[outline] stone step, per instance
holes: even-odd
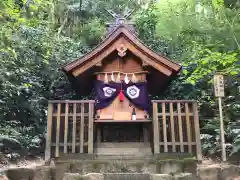
[[[99,143],[95,149],[95,152],[99,155],[141,155],[151,155],[152,153],[151,148],[149,142],[148,144],[140,143]]]
[[[105,142],[101,143],[98,143],[96,146],[99,148],[148,148],[150,147],[150,143],[136,142],[120,142],[114,143]]]
[[[139,154],[138,155],[134,154],[133,155],[125,154],[126,155],[122,154],[124,155],[97,155],[95,159],[100,160],[142,160],[146,161],[144,160],[149,160],[153,159],[153,155]]]
[[[105,173],[104,176],[104,180],[150,180],[150,174],[144,173]]]
[[[98,173],[90,173],[85,175],[81,175],[77,173],[65,173],[62,180],[75,180],[79,179],[88,180],[193,180],[195,179],[191,173],[184,173],[172,175],[166,174],[157,174],[139,173],[106,173],[102,174]]]

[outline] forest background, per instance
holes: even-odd
[[[29,0],[0,0],[0,7],[0,144],[2,154],[16,152],[19,147],[25,150],[25,155],[30,153],[34,154],[43,153],[46,129],[46,108],[48,99],[77,99],[71,88],[66,77],[60,69],[60,66],[77,58],[88,52],[105,37],[105,24],[114,19],[106,12],[106,8],[122,14],[125,9],[135,9],[132,18],[135,22],[139,38],[151,48],[181,64],[183,69],[179,78],[174,81],[163,95],[153,98],[170,99],[195,99],[199,101],[202,148],[204,155],[218,155],[220,151],[219,136],[219,116],[217,100],[213,93],[213,76],[215,72],[220,71],[225,74],[225,85],[224,112],[225,134],[228,156],[240,151],[240,37],[240,0],[185,0],[162,0],[157,2],[152,0]],[[18,148],[9,146],[17,143]]]

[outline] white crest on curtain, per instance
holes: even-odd
[[[138,88],[134,85],[129,87],[128,86],[126,93],[127,91],[128,96],[132,99],[138,98],[140,93],[140,89]]]
[[[111,97],[116,90],[116,89],[109,87],[105,87],[103,88],[104,94],[104,96],[109,97]]]

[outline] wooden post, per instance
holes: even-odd
[[[74,103],[73,106],[73,122],[72,137],[72,153],[75,153],[76,143],[76,109],[77,111],[76,107],[76,103]]]
[[[215,96],[218,97],[219,105],[220,124],[220,130],[221,142],[222,158],[223,161],[226,161],[226,156],[225,143],[224,130],[224,126],[222,110],[222,100],[221,98],[225,96],[224,87],[224,78],[223,74],[219,73],[216,73],[214,76],[214,88]]]
[[[196,101],[194,104],[193,102],[193,106],[194,120],[195,131],[196,145],[196,149],[197,159],[201,161],[202,160],[201,147],[200,134],[199,119],[197,104]]]
[[[53,107],[52,103],[49,103],[48,106],[47,124],[47,132],[46,141],[45,156],[45,161],[50,161],[51,155],[51,143],[52,127],[52,115]]]
[[[143,138],[144,144],[149,144],[148,130],[148,126],[147,128],[148,123],[147,125],[143,125]]]
[[[184,152],[183,138],[182,125],[182,120],[181,109],[181,105],[179,101],[177,104],[178,115],[178,119],[179,131],[180,147],[180,151],[183,152]]]
[[[154,149],[154,154],[159,154],[160,152],[159,141],[160,137],[158,136],[160,136],[159,131],[159,127],[158,112],[158,106],[157,102],[153,102],[153,133]]]
[[[81,103],[81,116],[80,131],[80,153],[83,153],[84,145],[84,103]]]
[[[223,115],[222,112],[222,101],[221,97],[218,97],[219,102],[219,106],[220,120],[220,128],[221,142],[222,156],[222,160],[225,161],[226,161],[226,155],[225,144],[224,129]]]
[[[58,103],[57,112],[57,122],[56,137],[56,142],[55,153],[55,157],[59,157],[59,146],[60,132],[60,126],[61,118],[60,120],[61,116],[60,117],[61,113],[61,105],[62,104]]]
[[[191,145],[192,141],[191,132],[191,127],[189,115],[189,111],[188,102],[186,102],[185,105],[186,120],[187,133],[188,145],[188,149],[189,153],[192,153],[192,143]]]
[[[91,101],[89,104],[89,117],[88,132],[88,153],[91,154],[93,153],[93,104]]]
[[[98,146],[101,142],[101,130],[99,126],[100,125],[96,126],[97,134],[97,144]]]
[[[68,117],[69,105],[67,102],[65,105],[65,122],[64,137],[64,153],[67,153],[68,145]]]
[[[167,129],[166,124],[166,109],[164,101],[162,104],[162,113],[163,127],[163,134],[164,138],[163,136],[164,144],[164,152],[168,152],[167,136],[167,131],[166,127]]]
[[[173,104],[171,101],[170,106],[170,115],[171,129],[171,133],[172,147],[172,151],[175,152],[176,152],[175,136],[175,129],[174,131],[175,127],[174,119],[173,112]]]

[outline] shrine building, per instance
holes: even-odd
[[[46,143],[45,159],[56,158],[70,154],[85,154],[108,155],[131,154],[152,155],[164,153],[188,154],[196,157],[201,161],[201,150],[197,102],[194,100],[152,100],[151,97],[159,97],[166,89],[170,83],[174,83],[174,79],[177,78],[182,66],[154,51],[145,45],[137,36],[135,29],[134,24],[127,22],[125,18],[117,18],[115,22],[108,25],[105,39],[97,46],[93,50],[76,60],[62,66],[62,68],[79,97],[88,97],[93,92],[93,98],[88,100],[49,100],[48,109],[48,119]]]

